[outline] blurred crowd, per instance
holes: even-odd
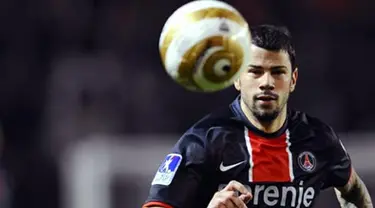
[[[119,134],[140,134],[181,133],[194,122],[213,109],[229,103],[237,94],[232,88],[219,93],[205,94],[188,92],[175,84],[162,69],[158,52],[158,40],[161,29],[167,17],[177,8],[188,1],[176,0],[147,1],[143,0],[2,0],[0,4],[0,121],[2,129],[1,141],[0,196],[12,196],[12,207],[59,207],[59,177],[56,160],[67,145],[92,133]],[[355,132],[372,131],[375,124],[374,116],[375,88],[371,85],[375,74],[373,67],[373,50],[375,46],[375,2],[368,0],[296,0],[282,1],[260,0],[227,0],[246,17],[250,25],[267,23],[286,26],[291,30],[295,42],[300,76],[296,91],[291,97],[291,106],[308,112],[332,125],[339,132]]]

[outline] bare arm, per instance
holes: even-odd
[[[347,184],[343,187],[335,187],[335,192],[339,202],[342,208],[347,208],[351,207],[351,203],[355,205],[359,208],[373,208],[373,205],[371,201],[371,198],[367,189],[365,185],[358,175],[357,174],[354,169],[352,169],[352,173],[350,178]]]

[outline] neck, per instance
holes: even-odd
[[[262,122],[257,119],[246,105],[241,98],[240,106],[241,104],[241,108],[247,118],[251,123],[253,125],[258,129],[266,133],[274,133],[281,129],[286,120],[287,114],[287,109],[286,104],[283,108],[277,117],[273,120],[269,122]]]

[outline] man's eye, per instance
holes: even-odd
[[[273,71],[272,73],[278,75],[285,74],[285,71],[281,70],[275,70],[277,71]]]
[[[257,74],[258,75],[262,73],[262,70],[256,69],[249,69],[249,73]]]

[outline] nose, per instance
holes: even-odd
[[[273,90],[275,87],[274,79],[272,75],[270,75],[272,74],[267,72],[265,73],[264,73],[260,80],[260,89],[263,90]]]

